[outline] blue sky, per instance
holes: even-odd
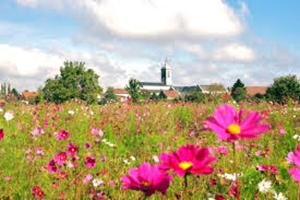
[[[78,0],[1,0],[0,5],[0,81],[9,81],[20,90],[27,89],[35,89],[42,85],[45,79],[54,76],[58,71],[64,60],[81,60],[86,62],[87,66],[94,69],[101,77],[100,84],[106,86],[123,87],[131,76],[146,81],[159,81],[160,65],[166,56],[170,57],[174,73],[174,82],[179,85],[204,84],[218,82],[229,86],[239,77],[248,85],[267,85],[271,83],[273,78],[290,73],[300,75],[300,11],[300,0],[189,0],[128,0],[124,1],[112,0],[108,1]]]

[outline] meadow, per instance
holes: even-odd
[[[75,101],[59,105],[51,104],[28,105],[22,104],[8,104],[0,110],[0,123],[3,130],[3,137],[0,142],[0,199],[143,199],[147,197],[142,192],[122,188],[121,177],[128,175],[128,170],[139,166],[146,161],[154,165],[160,162],[160,155],[165,152],[175,151],[182,146],[189,144],[201,147],[207,147],[216,160],[211,165],[213,170],[210,174],[192,175],[181,177],[172,171],[167,173],[173,177],[165,196],[158,192],[146,198],[153,199],[286,199],[297,199],[298,191],[298,185],[287,171],[292,167],[287,161],[288,153],[295,150],[300,140],[300,106],[292,103],[285,105],[276,105],[269,103],[241,103],[227,102],[236,108],[259,112],[262,117],[262,121],[271,126],[268,131],[260,135],[260,139],[241,139],[234,142],[220,141],[214,132],[205,128],[204,121],[213,114],[217,106],[226,102],[213,102],[205,104],[161,102],[152,102],[140,104],[119,103],[102,106],[88,106],[80,102]]]

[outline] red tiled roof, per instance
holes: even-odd
[[[167,97],[174,98],[178,97],[179,95],[179,93],[177,91],[173,90],[166,90],[168,91],[164,91],[164,93]]]
[[[22,95],[25,99],[29,99],[34,98],[38,96],[38,93],[36,92],[24,91],[22,94]]]
[[[128,91],[125,89],[119,88],[115,88],[117,89],[113,89],[114,94],[128,94]]]
[[[264,86],[250,86],[246,87],[247,94],[250,95],[261,94],[265,94],[268,87]]]

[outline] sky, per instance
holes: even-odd
[[[124,87],[130,78],[135,78],[141,81],[160,81],[160,69],[167,56],[173,68],[173,81],[175,85],[188,85],[218,83],[231,86],[238,77],[247,85],[270,85],[274,78],[289,74],[300,76],[300,13],[300,0],[148,0],[0,0],[0,82],[9,82],[19,90],[35,90],[43,85],[45,80],[53,77],[57,74],[64,61],[82,61],[86,63],[86,67],[94,69],[100,76],[100,86]]]

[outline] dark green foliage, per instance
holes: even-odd
[[[201,103],[205,101],[205,97],[203,93],[200,91],[198,92],[194,92],[190,94],[185,95],[184,100],[187,101],[192,102]]]
[[[18,90],[14,88],[11,90],[11,94],[18,98],[20,97],[20,95],[18,91],[16,91]]]
[[[112,87],[108,87],[101,100],[101,104],[103,104],[112,103],[117,101],[117,97],[115,93],[114,92]]]
[[[153,92],[150,97],[151,100],[158,100],[159,99],[158,94],[157,96],[155,92]]]
[[[242,100],[245,100],[246,98],[246,92],[247,94],[245,86],[240,79],[237,79],[237,80],[234,84],[231,90],[231,95],[234,100],[238,102]]]
[[[142,87],[141,83],[138,80],[134,79],[130,79],[128,85],[126,86],[126,90],[127,90],[133,102],[137,102],[141,97],[142,96],[141,91],[141,85]]]
[[[274,81],[272,85],[267,89],[266,95],[267,99],[280,103],[287,103],[289,99],[300,101],[300,83],[296,76],[294,75],[287,75],[289,76],[285,76],[274,79]]]
[[[160,91],[159,96],[158,94],[158,99],[161,100],[168,98],[167,97],[163,91]]]
[[[60,75],[56,75],[54,79],[48,79],[45,84],[45,85],[42,89],[42,95],[46,101],[58,103],[62,103],[69,100],[74,99],[79,99],[84,101],[89,104],[97,102],[98,95],[102,92],[102,88],[100,87],[98,82],[99,76],[91,69],[85,69],[85,63],[81,62],[65,62],[63,67],[60,68]]]

